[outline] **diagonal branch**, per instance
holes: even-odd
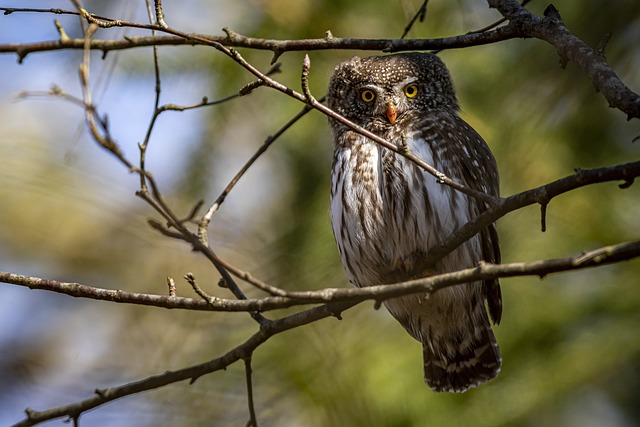
[[[432,248],[425,258],[415,268],[418,273],[430,268],[437,262],[456,248],[492,223],[496,221],[507,213],[537,203],[546,206],[552,198],[586,185],[610,181],[624,181],[619,188],[626,188],[632,184],[635,178],[640,177],[640,161],[625,164],[588,170],[583,169],[577,170],[574,174],[542,186],[501,199],[499,203],[485,211],[473,220],[463,226],[446,237],[443,242]]]
[[[557,11],[553,6],[549,6],[545,12],[545,17],[537,17],[514,0],[488,0],[489,6],[495,8],[510,21],[510,25],[515,25],[522,29],[524,36],[537,38],[545,41],[554,46],[563,61],[572,60],[578,65],[592,82],[596,91],[601,92],[608,102],[610,107],[616,108],[627,114],[628,119],[635,118],[640,118],[640,96],[628,88],[611,68],[602,52],[592,48],[569,31],[562,21]]]
[[[329,117],[343,124],[351,129],[393,152],[404,157],[435,177],[438,183],[449,186],[465,194],[483,201],[492,206],[498,202],[498,198],[492,196],[486,193],[474,190],[452,179],[423,160],[404,147],[400,147],[390,142],[353,122],[320,103],[312,95],[309,88],[308,79],[310,68],[310,60],[308,55],[305,55],[301,80],[304,99],[307,104]]]
[[[249,357],[255,349],[276,334],[326,318],[334,316],[341,311],[352,306],[354,303],[340,303],[342,304],[325,305],[308,310],[302,313],[295,314],[270,322],[267,327],[263,327],[246,341],[222,356],[203,363],[175,371],[168,371],[164,373],[120,386],[104,389],[96,389],[94,396],[79,402],[43,411],[36,411],[29,408],[25,410],[27,417],[12,427],[23,427],[32,426],[50,420],[63,417],[76,418],[87,411],[126,396],[151,390],[182,381],[188,380],[192,383],[203,375],[224,369],[235,362]]]

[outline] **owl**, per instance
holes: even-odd
[[[331,186],[331,210],[333,231],[348,278],[357,287],[388,284],[474,267],[481,261],[500,263],[500,250],[495,224],[490,225],[426,270],[420,261],[451,233],[487,209],[486,203],[438,182],[436,178],[402,156],[377,144],[336,120],[329,118],[334,137],[334,151]],[[460,118],[458,102],[448,70],[438,57],[429,53],[404,53],[364,58],[355,57],[338,65],[331,78],[328,91],[328,106],[344,117],[401,148],[405,148],[446,175],[470,188],[495,196],[499,195],[499,179],[495,160],[488,146],[475,130]],[[499,324],[502,312],[501,293],[498,281],[491,279],[444,288],[431,294],[414,294],[384,301],[386,308],[411,336],[422,343],[425,381],[432,390],[440,392],[463,392],[497,376],[501,366],[501,354],[489,320]]]

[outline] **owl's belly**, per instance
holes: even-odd
[[[389,282],[390,276],[394,281],[412,279],[409,273],[420,258],[457,228],[469,220],[468,210],[463,206],[465,198],[449,187],[438,183],[435,178],[402,157],[371,143],[337,150],[335,155],[332,182],[331,206],[334,234],[351,282],[359,286],[367,286]],[[426,162],[433,165],[433,155],[427,144],[416,144],[409,140],[411,150]],[[402,271],[408,272],[405,278]]]

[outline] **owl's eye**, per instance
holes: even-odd
[[[408,84],[404,89],[404,94],[409,98],[414,98],[418,93],[418,86],[415,84]]]
[[[368,103],[372,102],[375,98],[376,96],[375,92],[369,89],[365,89],[363,90],[362,90],[360,95],[362,100],[367,103]]]

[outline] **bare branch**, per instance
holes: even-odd
[[[192,383],[201,376],[223,369],[237,361],[249,357],[257,347],[276,334],[329,317],[338,316],[341,311],[351,307],[354,303],[337,303],[318,307],[274,321],[263,327],[246,341],[222,356],[204,363],[175,371],[171,371],[121,386],[96,390],[96,395],[83,401],[43,411],[36,411],[29,408],[25,410],[27,418],[15,424],[14,427],[21,427],[32,426],[48,420],[64,417],[77,418],[84,412],[126,396],[158,388],[181,381],[188,380]]]
[[[308,85],[308,77],[311,65],[308,55],[306,55],[303,66],[302,79],[302,85],[304,101],[315,109],[345,125],[360,134],[368,138],[389,150],[404,157],[435,177],[438,183],[449,186],[465,194],[483,201],[492,206],[498,204],[498,198],[492,196],[486,193],[474,190],[455,181],[420,158],[416,156],[404,146],[398,146],[371,132],[335,112],[322,104],[315,99],[310,92]],[[295,98],[300,94],[295,93],[284,92]]]
[[[117,143],[111,138],[108,123],[106,117],[100,117],[95,106],[92,101],[90,86],[90,50],[89,48],[91,37],[98,27],[91,24],[85,32],[85,48],[82,62],[79,69],[80,82],[83,93],[83,100],[87,125],[94,140],[102,147],[111,153],[132,172],[135,168],[131,162],[124,157],[124,154]]]
[[[432,248],[423,261],[415,267],[416,271],[423,271],[430,268],[437,262],[456,248],[479,232],[490,224],[496,221],[507,213],[535,203],[547,205],[552,198],[586,185],[610,181],[623,181],[631,184],[640,174],[640,162],[632,162],[627,164],[588,170],[577,170],[575,174],[555,181],[545,185],[501,199],[500,203],[490,208],[471,221],[460,228],[444,239],[442,243]]]
[[[198,235],[205,245],[207,242],[207,238],[206,234],[208,226],[213,216],[225,200],[228,195],[240,179],[259,157],[266,152],[269,147],[285,132],[312,109],[309,105],[305,105],[305,107],[272,135],[268,136],[266,140],[236,174],[224,189],[200,221],[198,229]]]
[[[219,259],[215,253],[196,236],[192,234],[180,224],[176,224],[180,228],[180,232],[169,236],[180,239],[193,245],[194,249],[204,254],[219,271],[227,283],[235,284],[229,273],[275,296],[254,300],[244,298],[240,301],[219,298],[209,304],[199,300],[140,294],[101,289],[75,283],[66,283],[43,279],[27,277],[9,273],[0,273],[0,282],[53,291],[73,296],[117,302],[157,306],[165,308],[177,308],[214,311],[261,311],[289,307],[300,304],[299,299],[304,299],[306,303],[319,303],[333,301],[345,291],[352,292],[344,298],[350,298],[354,296],[353,292],[367,292],[363,290],[325,290],[313,292],[292,293],[277,288],[253,278],[250,274]],[[546,202],[559,195],[583,186],[610,181],[620,181],[631,182],[640,175],[640,161],[628,164],[589,170],[579,170],[575,174],[540,187],[507,197],[497,206],[488,210],[453,233],[440,244],[432,249],[425,259],[417,268],[425,270],[491,223],[510,212],[531,204]],[[166,215],[161,206],[156,206],[156,210]],[[428,280],[441,280],[439,275]],[[155,206],[157,202],[150,200],[151,205]]]
[[[574,257],[505,264],[492,264],[484,263],[476,267],[399,283],[358,288],[328,288],[317,291],[287,292],[287,296],[255,299],[233,300],[203,296],[203,300],[134,293],[102,289],[76,283],[67,283],[4,272],[0,272],[0,282],[24,286],[34,289],[44,289],[72,296],[132,304],[206,311],[245,312],[264,311],[311,304],[358,303],[367,300],[383,301],[387,299],[410,294],[424,292],[430,293],[443,288],[469,282],[489,279],[522,276],[546,276],[550,274],[600,266],[640,257],[640,240],[603,247]],[[264,328],[276,321],[265,321]]]
[[[400,38],[404,39],[411,29],[417,20],[418,21],[423,22],[426,16],[428,3],[429,0],[424,0],[422,4],[419,8],[417,12],[404,29],[403,33]]]
[[[147,129],[147,131],[143,142],[138,144],[139,152],[139,166],[141,173],[139,174],[140,180],[140,187],[141,191],[146,191],[146,177],[145,173],[146,169],[146,154],[148,146],[155,123],[158,117],[161,112],[159,107],[161,92],[161,80],[159,67],[158,50],[157,45],[152,48],[153,56],[155,87],[154,111]],[[155,5],[156,7],[156,20],[164,22],[162,15],[162,7],[158,0]],[[151,7],[150,0],[146,0],[148,18],[150,22],[153,22],[153,13]],[[156,35],[155,29],[151,31],[152,36]]]
[[[321,291],[324,297],[337,302],[327,304],[269,322],[245,342],[224,355],[204,363],[175,371],[171,371],[121,386],[106,389],[96,390],[96,395],[80,402],[43,411],[26,410],[27,418],[13,426],[31,426],[45,421],[63,417],[77,418],[82,413],[122,397],[150,390],[188,379],[193,382],[203,375],[223,369],[239,360],[249,358],[255,349],[271,337],[285,331],[311,323],[326,317],[335,316],[362,300],[369,299],[381,300],[415,292],[433,292],[444,287],[466,282],[499,277],[511,277],[529,275],[545,276],[551,273],[593,267],[640,257],[640,240],[601,248],[570,258],[498,265],[482,264],[477,267],[456,272],[392,285],[384,285],[365,288],[337,289]],[[0,281],[5,281],[6,273],[0,273]],[[308,298],[312,293],[305,293]]]
[[[143,24],[92,15],[82,8],[80,14],[91,23],[107,28],[115,26],[156,30],[168,33],[174,36],[129,37],[122,40],[93,40],[61,38],[55,41],[11,44],[0,44],[0,53],[17,53],[20,62],[30,53],[53,50],[89,48],[105,52],[139,47],[167,45],[202,44],[217,47],[242,47],[274,51],[274,59],[284,52],[339,49],[375,50],[389,52],[412,50],[441,50],[489,44],[515,38],[532,37],[547,41],[557,49],[560,55],[576,62],[593,82],[596,89],[604,94],[610,105],[626,113],[629,118],[640,118],[640,97],[623,84],[607,63],[603,55],[590,47],[569,32],[561,20],[536,17],[515,0],[489,0],[490,6],[499,10],[510,22],[493,30],[474,32],[458,36],[436,39],[357,39],[329,37],[317,39],[289,40],[277,40],[246,37],[225,28],[226,36],[197,35],[184,33],[171,28],[153,24]],[[0,8],[5,14],[17,12],[43,12],[73,14],[79,13],[57,9],[34,9]]]
[[[251,355],[244,358],[245,370],[246,385],[247,393],[248,407],[250,418],[246,425],[248,427],[258,427],[257,419],[255,411],[253,396],[252,373],[251,359]]]
[[[332,50],[371,50],[389,52],[395,52],[411,50],[441,50],[483,45],[523,37],[523,35],[517,27],[508,25],[489,31],[442,38],[426,39],[367,39],[328,37],[313,39],[283,40],[256,38],[244,36],[225,28],[226,36],[220,36],[197,34],[184,35],[169,27],[131,22],[90,14],[85,11],[84,18],[104,28],[118,26],[161,31],[174,34],[170,36],[141,36],[127,37],[121,40],[91,40],[90,48],[104,53],[141,47],[157,46],[208,45],[215,43],[228,47],[241,47],[275,52],[274,61],[282,52],[299,51]],[[84,49],[85,44],[83,39],[62,38],[58,40],[29,43],[20,43],[0,44],[0,53],[17,53],[20,63],[30,53],[70,49],[77,50]],[[59,11],[66,14],[79,14],[71,11]],[[9,8],[0,8],[5,11]]]
[[[552,9],[548,8],[545,17],[539,17],[534,15],[514,0],[489,0],[489,5],[495,8],[513,24],[521,28],[525,36],[542,39],[554,46],[561,58],[573,61],[580,67],[592,82],[597,92],[601,92],[608,102],[610,107],[616,108],[627,114],[628,119],[635,118],[640,118],[640,96],[628,88],[611,68],[602,53],[595,50],[570,32],[559,17],[559,13],[551,13]]]

